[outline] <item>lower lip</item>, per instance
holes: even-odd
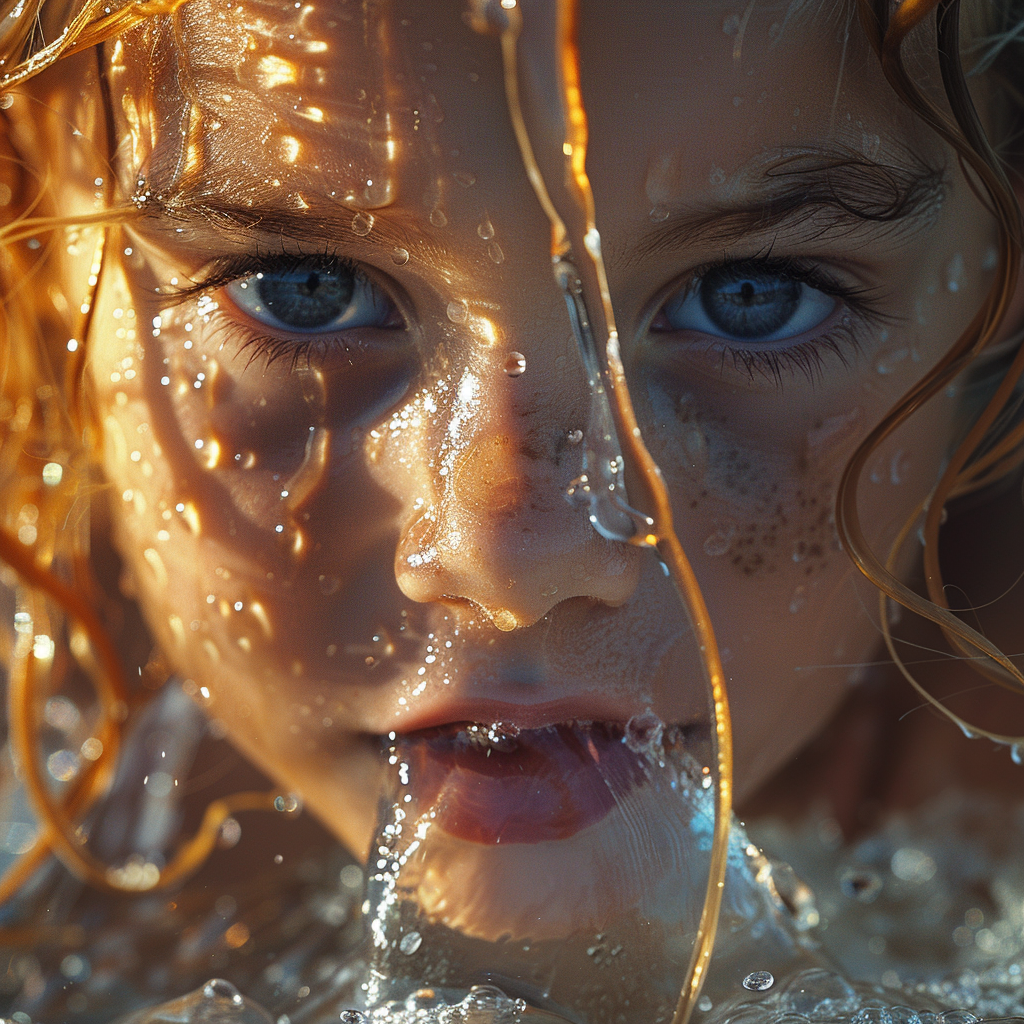
[[[399,737],[397,744],[402,761],[408,765],[408,786],[418,815],[431,811],[434,824],[456,838],[481,844],[524,844],[563,840],[604,818],[616,805],[616,801],[644,778],[642,759],[623,742],[623,727],[605,723],[559,725],[521,731],[510,749],[481,748],[467,743],[464,726],[448,726]]]

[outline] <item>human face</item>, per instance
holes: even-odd
[[[345,842],[364,850],[373,820],[381,766],[379,737],[453,723],[500,721],[525,729],[578,720],[622,723],[649,708],[664,721],[692,726],[708,714],[693,643],[671,586],[650,554],[600,537],[563,493],[580,471],[589,394],[549,259],[550,229],[524,172],[506,109],[498,44],[469,28],[460,2],[398,3],[370,14],[340,0],[222,5],[190,0],[177,37],[149,25],[114,50],[111,80],[121,139],[122,182],[139,207],[101,281],[89,365],[119,543],[154,636],[248,756],[300,795]],[[832,528],[831,509],[840,471],[859,440],[957,338],[985,293],[992,227],[948,154],[898,107],[856,32],[815,18],[784,20],[770,2],[737,15],[712,3],[606,5],[595,1],[580,10],[582,85],[591,130],[588,162],[627,374],[643,434],[671,490],[677,530],[702,586],[722,651],[733,709],[738,796],[752,793],[833,711],[848,684],[844,665],[868,660],[878,632]],[[951,439],[955,398],[929,404],[880,454],[860,495],[868,535],[883,548],[929,487]]]

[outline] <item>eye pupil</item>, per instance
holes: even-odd
[[[350,271],[340,267],[336,269],[313,271],[304,270],[291,273],[265,274],[258,280],[259,297],[265,307],[284,325],[301,330],[309,330],[328,325],[344,314],[352,301],[355,288],[355,275]]]
[[[744,272],[741,268],[727,266],[710,271],[702,278],[699,290],[701,304],[706,314],[715,326],[725,333],[738,338],[760,338],[782,329],[792,318],[800,302],[801,286],[799,282],[775,273]]]

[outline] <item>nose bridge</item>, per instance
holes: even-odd
[[[403,532],[396,555],[396,578],[406,595],[418,601],[468,602],[483,609],[500,629],[531,625],[562,600],[579,596],[618,605],[632,594],[639,576],[638,551],[599,538],[580,509],[565,499],[566,487],[581,471],[587,397],[585,380],[563,357],[536,351],[525,354],[526,368],[519,374],[514,352],[499,348],[483,352],[463,371],[436,426],[432,502],[416,509]]]

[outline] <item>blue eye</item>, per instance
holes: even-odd
[[[325,266],[314,265],[279,271],[264,271],[230,282],[224,290],[238,307],[267,327],[299,333],[323,333],[365,327],[392,327],[397,314],[394,305],[384,292],[357,269],[333,263]]]
[[[838,305],[835,297],[781,271],[742,264],[727,264],[704,273],[695,284],[677,293],[665,303],[654,326],[655,330],[689,330],[736,342],[763,343],[788,340],[813,329],[829,317]]]

